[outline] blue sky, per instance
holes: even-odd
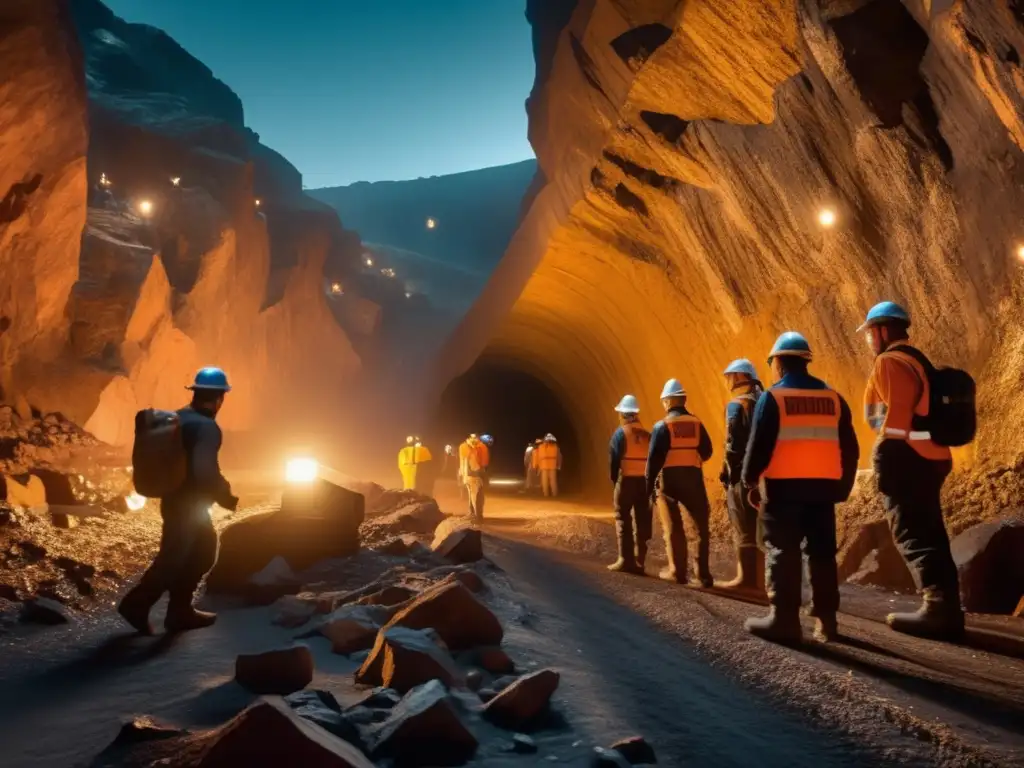
[[[529,27],[525,19],[525,0],[104,0],[118,15],[129,21],[148,23],[166,31],[238,93],[244,103],[248,125],[299,168],[308,187],[334,186],[360,181],[397,180],[451,173],[520,161],[533,155],[526,138],[524,102],[532,85],[534,68]]]

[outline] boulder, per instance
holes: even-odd
[[[320,634],[331,641],[333,653],[344,655],[348,655],[354,652],[371,648],[379,630],[391,617],[394,611],[384,606],[370,606],[346,605],[337,609],[322,620],[310,634]]]
[[[301,691],[285,698],[285,702],[301,717],[319,726],[330,733],[363,750],[364,746],[356,723],[344,716],[334,696],[326,691]]]
[[[911,593],[916,591],[914,580],[901,555],[894,544],[888,523],[884,520],[871,522],[861,526],[840,552],[837,559],[839,580],[867,586],[874,586],[898,592]]]
[[[194,764],[199,768],[229,768],[233,766],[245,766],[249,768],[279,768],[283,766],[302,766],[306,768],[373,768],[373,764],[355,747],[292,711],[288,704],[278,698],[267,698],[258,702],[241,713],[227,724],[211,734],[199,760]]]
[[[438,526],[431,549],[437,554],[454,563],[471,563],[483,559],[482,541],[480,529],[470,527],[452,518],[450,518]]]
[[[544,669],[522,677],[499,693],[486,704],[483,712],[487,718],[499,724],[517,727],[528,724],[546,711],[552,695],[558,687],[560,680],[560,674],[552,669]]]
[[[959,572],[961,594],[965,611],[1008,615],[1013,613],[1021,597],[1024,575],[1024,515],[1018,514],[975,525],[958,535],[951,543],[952,554]]]
[[[410,501],[392,511],[368,520],[364,527],[364,531],[368,539],[378,540],[403,534],[432,534],[445,517],[433,499]]]
[[[363,500],[361,495],[328,483],[329,492],[313,496],[308,509],[293,498],[289,499],[291,507],[255,514],[228,525],[221,534],[218,560],[207,580],[208,589],[215,592],[243,591],[250,577],[277,557],[282,557],[293,570],[302,570],[321,560],[354,554],[359,548],[359,526],[363,519]]]
[[[294,573],[286,560],[279,556],[270,561],[266,566],[256,573],[249,577],[245,585],[244,593],[248,602],[257,605],[266,605],[274,602],[282,596],[297,594],[301,589],[301,582]]]
[[[373,709],[391,709],[401,701],[402,695],[393,689],[382,687],[378,687],[372,691],[361,701],[356,705]]]
[[[376,760],[389,757],[401,766],[447,766],[460,765],[473,758],[479,743],[461,720],[456,709],[449,700],[444,685],[439,681],[433,680],[410,691],[395,708],[388,719],[368,731],[367,737],[370,744],[370,755]]]
[[[237,682],[251,692],[258,694],[289,694],[304,688],[312,681],[314,670],[314,660],[310,649],[302,644],[293,647],[256,654],[239,655],[236,660],[235,678]]]
[[[621,754],[617,751],[595,746],[590,764],[594,768],[631,768],[631,763]]]
[[[631,764],[657,764],[657,758],[652,746],[641,736],[633,736],[616,742],[611,745],[610,749],[617,751]]]
[[[403,693],[432,680],[439,680],[449,687],[464,685],[463,675],[447,651],[438,644],[436,638],[432,633],[399,627],[392,627],[381,630],[369,655],[355,676],[357,683],[369,685],[381,685]]]
[[[380,516],[411,505],[420,504],[431,501],[430,497],[425,496],[413,490],[393,489],[384,489],[379,486],[374,486],[369,490],[368,505],[371,516]]]
[[[500,645],[503,637],[503,629],[496,616],[460,582],[453,581],[448,583],[443,582],[425,591],[396,613],[385,628],[398,626],[414,629],[434,628],[450,649],[459,650],[481,645],[490,646]]]
[[[288,628],[294,628],[302,626],[307,623],[317,613],[317,604],[315,599],[308,599],[293,595],[286,595],[278,598],[271,607],[271,622],[276,625]]]
[[[37,597],[24,603],[22,609],[22,620],[29,623],[49,625],[57,625],[72,622],[73,615],[67,607],[58,601],[45,597]]]

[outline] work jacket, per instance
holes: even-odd
[[[646,430],[639,420],[634,420],[619,427],[613,434],[610,444],[610,475],[613,484],[618,482],[621,477],[644,478],[651,437],[651,433]]]
[[[668,411],[664,420],[657,422],[652,432],[646,471],[648,493],[653,494],[658,476],[664,473],[665,479],[675,482],[703,482],[701,466],[713,456],[712,442],[703,424],[682,405]]]
[[[806,373],[791,373],[761,395],[755,408],[743,469],[743,484],[749,487],[760,486],[762,499],[773,502],[802,504],[833,504],[848,499],[856,477],[859,449],[849,407],[843,398],[822,381]]]

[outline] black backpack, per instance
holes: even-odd
[[[929,404],[929,415],[925,417],[914,416],[913,430],[928,431],[936,444],[949,447],[957,447],[966,445],[973,441],[976,433],[976,385],[974,379],[965,371],[949,367],[936,368],[921,351],[908,345],[901,345],[897,350],[915,359],[924,369],[928,378],[930,395]]]

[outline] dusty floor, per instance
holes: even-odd
[[[541,749],[537,758],[501,756],[498,736],[482,749],[475,765],[548,764],[550,757],[568,765],[586,765],[591,748],[638,732],[648,737],[666,765],[696,764],[789,766],[936,765],[949,766],[1024,765],[1024,661],[972,647],[953,647],[894,635],[879,621],[885,610],[906,599],[854,587],[844,590],[843,644],[792,651],[755,640],[741,631],[742,619],[763,610],[758,606],[657,581],[608,573],[601,567],[610,554],[610,515],[602,507],[510,497],[490,499],[486,551],[505,571],[487,598],[506,626],[509,652],[525,667],[554,666],[563,671],[563,684],[556,696],[565,726],[536,736]],[[223,721],[252,699],[231,681],[234,655],[286,642],[294,633],[269,626],[265,609],[226,610],[215,628],[168,641],[126,638],[106,599],[70,628],[18,628],[0,640],[0,741],[5,746],[4,766],[67,766],[89,758],[110,741],[124,717],[149,713],[179,724],[201,728]],[[319,685],[333,690],[341,701],[352,701],[349,679],[355,663],[331,654],[315,640]],[[457,511],[460,502],[441,489],[442,507]],[[994,628],[1010,638],[1015,631],[1010,623]]]

